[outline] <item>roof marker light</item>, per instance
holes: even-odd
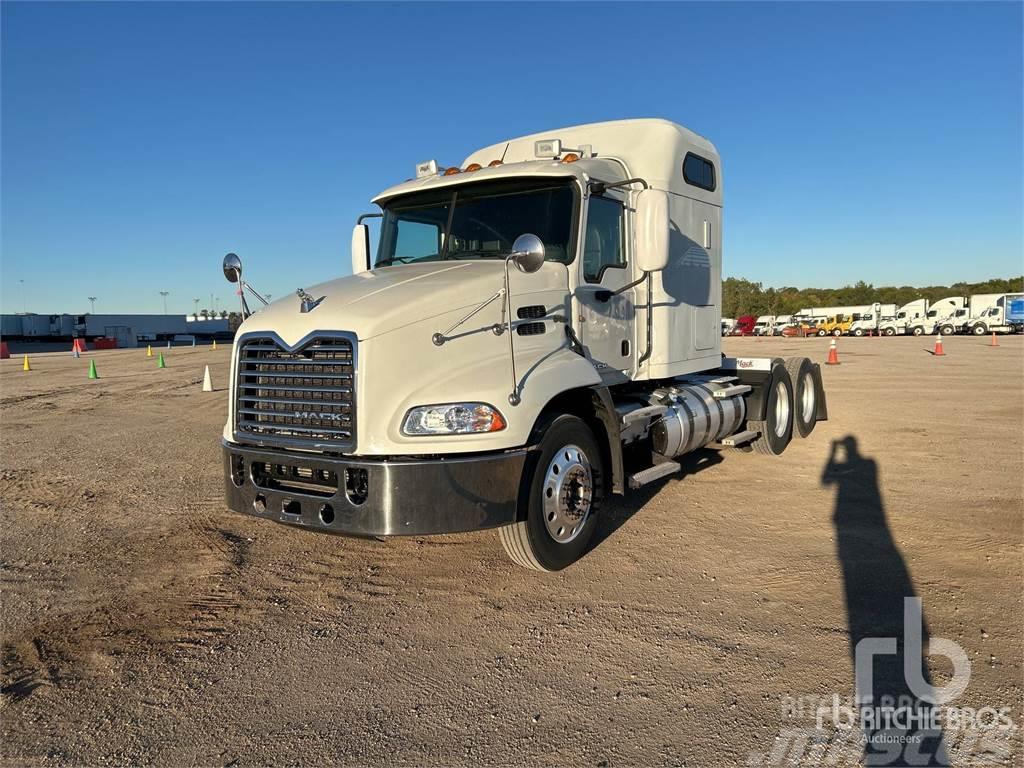
[[[465,172],[471,172],[482,169],[482,166],[478,163],[472,163],[465,168]]]
[[[443,174],[445,176],[450,176],[455,175],[461,173],[461,169],[456,166],[446,168]]]
[[[565,155],[561,160],[562,163],[572,163],[578,161],[580,156],[575,153],[570,152]]]
[[[495,159],[497,160],[492,160],[488,165],[488,167],[495,167],[499,166],[503,164],[503,161],[499,159]]]

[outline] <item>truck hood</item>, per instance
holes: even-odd
[[[353,332],[359,340],[366,340],[419,321],[475,306],[497,292],[503,286],[503,261],[476,260],[434,262],[385,267],[333,280],[305,288],[305,292],[320,302],[308,312],[301,312],[302,301],[297,294],[293,294],[257,311],[242,324],[238,333],[273,331],[286,345],[293,345],[315,331],[336,330]],[[533,276],[510,272],[513,295],[558,287],[567,288],[567,270],[562,264],[548,263]]]

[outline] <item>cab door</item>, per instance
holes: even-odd
[[[617,295],[607,296],[632,282],[632,272],[628,263],[626,207],[622,196],[611,190],[602,196],[591,196],[587,206],[576,293],[579,337],[606,384],[620,383],[629,379],[636,360],[635,289],[628,289]]]

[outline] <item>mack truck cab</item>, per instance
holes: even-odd
[[[241,259],[230,253],[223,262],[225,277],[238,284],[245,318],[233,347],[228,419],[222,435],[226,498],[229,509],[306,530],[369,537],[441,534],[495,527],[508,556],[519,565],[547,572],[564,568],[586,552],[606,499],[679,472],[678,457],[706,446],[781,455],[793,436],[806,437],[827,414],[820,368],[805,358],[728,358],[721,353],[722,175],[718,154],[711,142],[672,122],[644,119],[569,127],[503,141],[471,153],[460,165],[443,168],[433,160],[416,165],[416,177],[382,191],[352,231],[352,274],[298,291],[269,305],[242,276]],[[379,243],[372,254],[366,216],[380,217]],[[251,312],[246,291],[264,305]]]

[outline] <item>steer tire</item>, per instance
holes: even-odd
[[[579,559],[587,550],[597,524],[598,514],[604,495],[604,471],[601,452],[593,433],[584,421],[573,415],[560,415],[549,423],[541,439],[539,451],[530,452],[520,486],[517,522],[498,528],[498,536],[506,552],[512,561],[526,568],[549,572],[561,570]],[[559,542],[545,520],[545,499],[558,499],[554,494],[546,495],[558,476],[550,472],[557,455],[569,456],[570,445],[578,450],[572,452],[572,461],[576,461],[581,452],[589,464],[591,484],[588,509],[579,529],[569,541]]]
[[[971,328],[971,333],[976,336],[982,336],[986,334],[988,329],[984,323],[979,323]]]
[[[776,456],[782,454],[792,439],[794,416],[793,384],[786,366],[782,364],[775,364],[772,369],[771,376],[767,383],[765,420],[748,420],[748,429],[760,432],[759,436],[751,444],[754,450],[762,454]],[[780,397],[785,397],[785,404],[780,407]],[[778,419],[784,413],[784,422]]]
[[[791,379],[793,390],[793,423],[796,434],[803,439],[809,436],[814,429],[817,422],[818,408],[818,392],[813,365],[809,359],[804,357],[794,357],[785,359],[785,368]]]

